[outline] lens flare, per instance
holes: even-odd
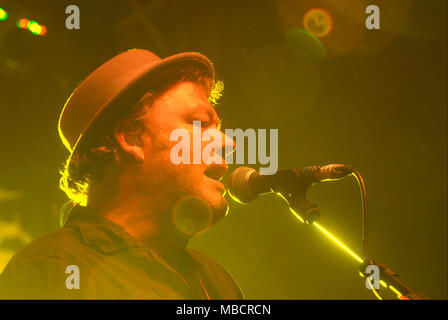
[[[205,201],[200,198],[196,197],[186,197],[178,202],[175,206],[172,212],[172,220],[174,225],[178,231],[185,235],[190,236],[196,235],[204,231],[211,225],[213,216],[212,211],[210,207]]]
[[[29,20],[27,19],[19,19],[16,24],[18,26],[16,27],[23,28],[27,28],[29,23]]]
[[[298,54],[311,59],[318,60],[325,58],[325,48],[322,43],[317,37],[310,33],[304,30],[300,29],[288,29],[285,35],[288,46]]]
[[[45,35],[47,31],[47,28],[45,26],[41,25],[40,28],[41,26],[41,30],[39,34],[41,36]]]
[[[0,8],[0,21],[6,20],[8,16],[7,12],[4,9]]]
[[[41,28],[39,24],[35,21],[30,21],[28,25],[28,29],[34,34],[39,34],[41,32]]]
[[[310,33],[317,37],[322,38],[328,35],[332,31],[333,25],[333,21],[331,15],[325,10],[321,8],[314,8],[307,11],[304,16],[303,20],[304,28]]]

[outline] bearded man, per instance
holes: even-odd
[[[197,251],[186,248],[190,238],[226,215],[228,207],[224,198],[225,188],[220,181],[226,171],[225,150],[234,149],[234,142],[219,131],[220,121],[213,105],[221,93],[222,85],[214,80],[213,66],[206,57],[198,53],[182,53],[163,59],[146,50],[136,49],[121,54],[108,61],[93,72],[75,89],[62,110],[59,121],[59,133],[70,154],[62,172],[61,187],[71,200],[69,214],[63,215],[61,229],[34,241],[13,257],[0,277],[0,293],[2,298],[83,299],[242,299],[242,292],[231,276],[219,264]],[[174,164],[169,157],[175,142],[170,137],[174,129],[183,129],[190,133],[201,123],[201,129],[218,131],[221,138],[216,140],[215,150],[221,150],[221,160],[210,164],[193,162]]]

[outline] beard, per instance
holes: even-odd
[[[174,227],[183,233],[191,236],[203,232],[226,215],[228,210],[228,204],[224,196],[224,189],[221,183],[204,175],[204,164],[183,164],[175,165],[169,160],[161,160],[167,157],[162,157],[158,159],[153,159],[150,164],[145,164],[139,177],[139,182],[140,188],[145,194],[152,207],[157,206],[156,212],[163,212],[164,217],[158,217],[164,221],[164,226],[168,223],[167,219],[169,215],[171,227]]]

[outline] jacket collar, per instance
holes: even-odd
[[[76,229],[80,232],[82,239],[87,245],[104,253],[111,253],[130,248],[137,248],[142,247],[134,237],[133,237],[120,226],[105,218],[94,210],[90,208],[77,205],[72,209],[65,225],[65,227],[71,227]]]

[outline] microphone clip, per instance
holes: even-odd
[[[306,199],[306,192],[308,188],[312,183],[312,180],[308,181],[301,178],[298,171],[294,169],[279,170],[277,174],[269,177],[270,181],[269,183],[271,191],[281,196],[288,204],[291,210],[305,223],[310,224],[317,220],[320,216],[320,212],[317,206]]]

